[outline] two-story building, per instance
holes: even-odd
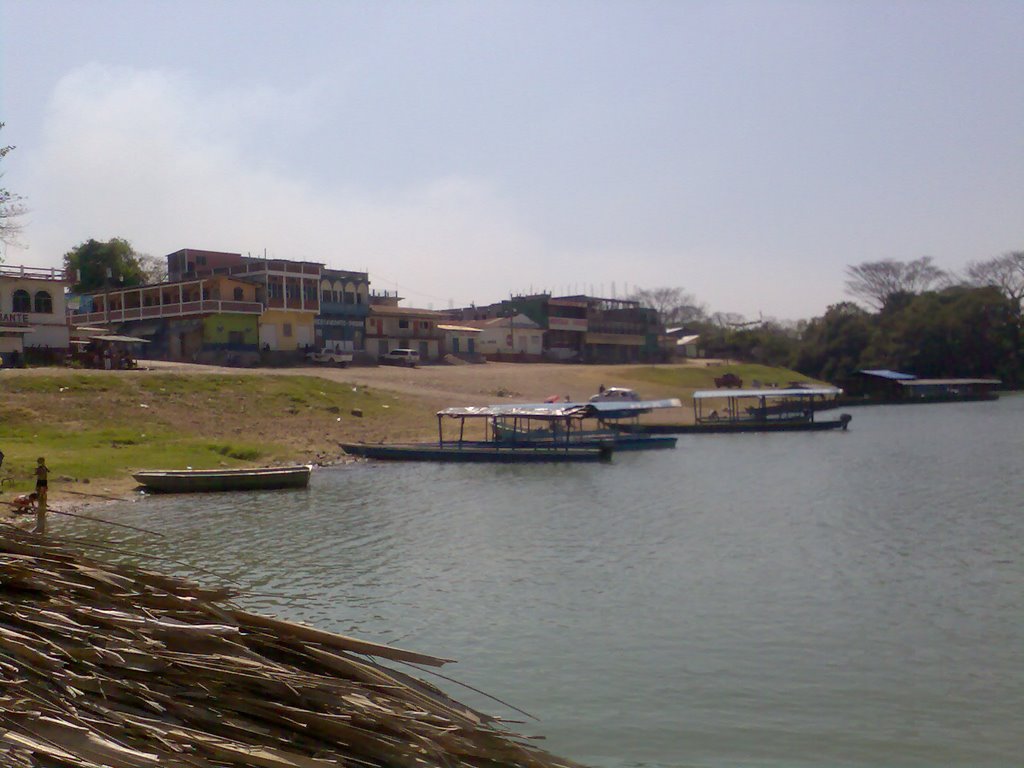
[[[0,266],[0,353],[6,365],[16,365],[28,358],[30,362],[56,362],[63,359],[69,347],[69,332],[66,317],[65,291],[68,283],[62,270],[20,266]]]
[[[75,325],[97,327],[128,336],[141,338],[151,342],[143,352],[148,358],[210,362],[224,362],[230,359],[251,360],[258,355],[263,304],[257,300],[261,285],[256,282],[223,275],[210,276],[114,290],[80,297],[79,311],[71,318]]]
[[[445,324],[446,317],[443,313],[431,310],[402,307],[389,304],[371,304],[365,323],[365,351],[371,355],[380,356],[395,348],[410,348],[419,352],[420,360],[430,360],[440,357],[443,331],[438,328],[438,324]]]

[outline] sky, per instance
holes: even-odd
[[[5,264],[60,267],[63,254],[86,240],[124,237],[139,253],[160,256],[185,247],[321,262],[331,268],[369,271],[372,289],[399,292],[407,306],[444,309],[543,291],[624,298],[640,288],[680,287],[711,311],[790,320],[819,316],[844,294],[845,267],[869,261],[931,258],[951,271],[1024,247],[1024,1],[784,0],[425,0],[421,2],[325,0],[0,0],[0,144],[17,147],[0,164],[3,186],[23,196],[28,209],[19,243],[3,249]]]

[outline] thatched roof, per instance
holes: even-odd
[[[440,666],[442,659],[374,644],[243,611],[229,602],[233,594],[132,567],[101,563],[46,538],[5,525],[0,526],[0,764],[8,768],[24,766],[146,768],[150,766],[312,768],[331,766],[516,766],[542,768],[571,765],[528,745],[487,717],[455,701],[430,684],[380,664],[378,660]]]

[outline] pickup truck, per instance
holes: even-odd
[[[353,360],[353,354],[338,347],[326,347],[320,350],[311,351],[306,354],[306,358],[308,361],[320,364],[335,364],[344,367]]]

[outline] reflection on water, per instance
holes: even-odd
[[[611,465],[521,466],[355,465],[317,471],[309,491],[151,498],[109,510],[119,521],[162,531],[162,539],[79,522],[58,522],[59,532],[110,541],[140,554],[188,561],[247,586],[246,606],[330,629],[460,660],[447,674],[508,700],[542,719],[526,729],[547,735],[547,749],[598,765],[706,766],[1001,766],[1019,764],[1024,658],[1020,424],[1024,423],[1024,397],[1005,397],[998,402],[854,410],[849,433],[681,436],[677,450],[618,455]],[[517,716],[469,692],[455,694],[494,713]],[[208,582],[214,577],[167,563],[165,568]]]

